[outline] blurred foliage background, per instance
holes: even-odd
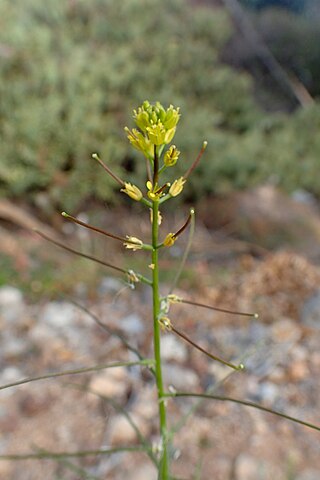
[[[185,0],[66,0],[14,0],[0,0],[0,195],[15,199],[22,199],[43,209],[69,208],[81,209],[89,199],[119,201],[119,196],[113,195],[115,185],[90,156],[97,151],[103,160],[116,172],[140,184],[144,162],[128,144],[123,127],[132,125],[130,118],[132,109],[147,99],[181,107],[182,117],[175,142],[183,154],[178,166],[183,173],[195,157],[204,139],[208,140],[209,147],[205,157],[191,180],[190,198],[195,199],[202,192],[214,194],[271,182],[289,191],[304,188],[319,197],[320,107],[316,100],[320,83],[320,17],[312,0],[289,2],[243,0],[241,8],[284,70],[303,86],[315,100],[302,107],[281,88],[261,63],[254,46],[243,37],[224,2],[189,2]],[[121,173],[122,168],[127,169],[128,175]]]

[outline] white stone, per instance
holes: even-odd
[[[122,319],[121,318],[120,325],[121,329],[129,336],[137,335],[138,336],[142,334],[144,330],[144,326],[140,316],[136,315],[138,314],[133,313]]]
[[[137,435],[134,429],[125,416],[119,414],[112,418],[109,428],[109,440],[112,445],[121,445],[136,442],[137,440]],[[145,436],[149,433],[149,429],[147,423],[139,416],[135,414],[130,413],[131,418],[141,433],[141,434]]]
[[[320,471],[318,470],[312,469],[308,469],[296,476],[296,480],[319,480],[320,476]]]
[[[25,338],[20,338],[10,337],[8,338],[7,338],[3,341],[2,352],[1,352],[4,358],[8,359],[17,358],[25,354],[29,347],[27,342]]]
[[[40,320],[45,323],[56,328],[60,328],[64,329],[74,325],[77,317],[77,313],[74,305],[70,303],[66,302],[59,302],[56,301],[48,303],[44,308]]]
[[[300,327],[297,322],[289,318],[281,318],[281,319],[273,323],[272,328],[271,326],[272,338],[277,342],[282,342],[294,343],[298,341],[301,337],[302,331]]]
[[[258,390],[257,394],[261,400],[267,402],[265,403],[271,404],[276,400],[279,395],[279,388],[271,382],[266,381],[259,384],[258,385]]]
[[[91,390],[100,395],[112,398],[115,397],[123,397],[127,391],[130,384],[130,380],[125,367],[120,367],[112,369],[103,371],[93,376],[89,385],[90,389]]]
[[[158,477],[157,472],[154,466],[147,464],[139,466],[134,470],[134,471],[130,473],[130,480],[157,480]]]
[[[185,345],[180,341],[172,335],[168,334],[161,339],[161,353],[162,359],[166,361],[173,360],[180,361],[178,362],[183,362],[187,360],[187,349]]]
[[[18,289],[14,287],[8,286],[4,286],[0,288],[0,307],[5,307],[23,303],[23,296],[22,292]]]
[[[280,480],[285,480],[287,477],[284,475],[279,467],[263,459],[256,458],[246,453],[240,454],[235,463],[235,480],[271,480],[275,479]]]
[[[46,324],[42,323],[39,323],[35,325],[30,330],[28,333],[28,338],[37,344],[42,344],[44,343],[55,336],[55,331],[51,327]]]
[[[7,384],[16,382],[24,378],[25,376],[18,368],[14,367],[6,367],[1,371],[0,376],[0,385],[5,385]],[[1,391],[1,398],[13,396],[16,392],[16,388],[9,388]]]
[[[142,418],[146,420],[150,421],[156,417],[158,413],[158,403],[156,389],[153,387],[147,386],[141,389],[138,389],[138,398],[137,398],[133,408],[133,411]]]
[[[121,290],[123,287],[123,283],[117,279],[112,277],[104,277],[101,282],[99,288],[100,295],[101,294],[107,294],[109,293],[114,294]]]
[[[320,291],[314,295],[307,300],[303,306],[301,314],[301,322],[305,325],[312,328],[320,329]]]
[[[194,389],[200,386],[199,378],[196,373],[192,370],[176,365],[164,364],[163,367],[163,374],[165,382],[168,386],[172,385],[175,389],[180,390]]]
[[[0,311],[3,318],[8,322],[18,323],[22,319],[22,315],[25,307],[22,292],[16,288],[9,286],[4,286],[0,288]]]
[[[0,380],[1,384],[3,384],[15,382],[21,380],[24,376],[21,371],[17,367],[9,366],[11,367],[7,367],[2,370],[0,376]]]

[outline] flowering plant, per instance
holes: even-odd
[[[188,252],[188,247],[183,257],[172,288],[167,295],[161,295],[159,281],[159,254],[161,250],[172,247],[189,226],[193,232],[195,214],[194,209],[190,209],[188,217],[175,232],[168,232],[159,241],[159,232],[162,221],[162,214],[160,210],[167,201],[173,200],[182,193],[189,176],[197,166],[207,146],[205,141],[197,157],[182,176],[175,179],[172,184],[163,178],[167,169],[175,166],[180,157],[180,151],[172,143],[180,117],[179,109],[171,105],[166,109],[157,101],[154,105],[146,101],[135,111],[133,117],[137,128],[125,128],[129,140],[133,147],[143,154],[146,164],[146,187],[142,188],[122,179],[113,173],[97,154],[92,155],[110,176],[121,186],[120,191],[136,202],[140,202],[149,210],[151,226],[151,240],[147,242],[133,235],[129,234],[124,237],[111,233],[82,221],[64,212],[62,214],[66,219],[100,234],[118,241],[133,252],[143,250],[150,254],[150,278],[130,269],[125,269],[78,251],[55,240],[40,232],[37,232],[47,240],[72,253],[89,259],[125,275],[128,283],[133,289],[139,281],[152,289],[153,323],[153,338],[154,354],[152,359],[144,358],[136,348],[132,347],[129,341],[116,331],[111,333],[122,341],[124,345],[138,357],[136,361],[122,362],[42,375],[1,386],[2,389],[38,380],[122,366],[138,365],[149,368],[154,377],[157,390],[159,417],[159,441],[153,445],[145,438],[128,413],[119,405],[115,407],[124,414],[137,434],[141,444],[131,447],[127,446],[83,452],[65,452],[59,453],[43,452],[21,455],[0,455],[0,459],[63,458],[99,454],[107,455],[121,451],[144,450],[158,470],[158,480],[173,480],[170,469],[172,435],[174,431],[169,429],[167,422],[167,399],[178,397],[196,397],[229,401],[271,413],[316,430],[320,431],[320,427],[285,414],[245,400],[216,395],[211,390],[203,393],[168,391],[164,388],[161,355],[161,332],[168,332],[176,335],[212,359],[236,371],[241,371],[245,366],[241,363],[237,364],[212,354],[196,343],[183,332],[177,329],[169,315],[171,305],[178,303],[216,310],[231,314],[249,316],[257,318],[257,313],[235,312],[231,310],[195,302],[178,296],[173,292]],[[96,318],[92,316],[97,323],[104,328],[111,330]],[[109,399],[112,405],[116,405],[114,401]],[[88,478],[84,471],[83,478]]]

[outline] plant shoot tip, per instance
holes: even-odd
[[[92,158],[98,160],[98,158],[99,158],[97,153],[93,153],[92,156]]]
[[[190,215],[194,215],[195,214],[195,210],[196,209],[192,208],[190,210]]]
[[[61,215],[64,217],[69,217],[69,215],[64,211],[60,213],[62,214]]]
[[[206,149],[206,148],[208,144],[208,143],[209,142],[205,141],[204,140],[202,148],[205,149]]]
[[[254,313],[253,317],[256,319],[260,318],[259,317],[259,314],[258,313]]]
[[[237,369],[240,371],[246,370],[245,369],[244,363],[243,365],[242,363],[238,365]]]

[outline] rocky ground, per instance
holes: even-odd
[[[320,388],[318,375],[320,364],[320,271],[301,256],[284,252],[270,255],[263,260],[246,259],[240,273],[234,274],[227,287],[207,287],[196,300],[222,306],[260,311],[260,319],[244,319],[185,305],[173,306],[170,314],[175,326],[211,352],[234,361],[243,361],[246,366],[245,372],[230,374],[230,369],[208,359],[172,333],[164,333],[162,341],[165,383],[178,390],[201,392],[211,388],[215,393],[249,400],[320,425]],[[26,384],[1,391],[0,404],[1,453],[26,453],[38,448],[51,451],[69,451],[137,444],[136,434],[123,415],[101,396],[110,397],[129,412],[143,434],[156,445],[157,439],[157,406],[152,376],[145,368],[120,368]],[[320,479],[320,433],[263,412],[227,402],[202,401],[182,426],[178,420],[189,411],[195,400],[185,398],[168,401],[170,425],[178,425],[174,443],[172,469],[179,478],[254,480],[278,479],[315,480]],[[30,376],[122,360],[134,360],[134,354],[128,352],[119,339],[108,334],[85,312],[68,301],[51,301],[35,305],[28,303],[18,289],[5,285],[0,291],[1,325],[1,385]],[[16,480],[99,478],[105,480],[129,478],[133,480],[157,478],[152,464],[143,453],[118,453],[109,458],[101,456],[71,461],[89,472],[87,477],[70,469],[70,464],[50,460],[0,461],[0,477]],[[118,330],[146,356],[151,355],[150,293],[148,287],[128,288],[119,280],[106,276],[101,283],[97,301],[92,305],[83,298],[77,299],[107,325]],[[179,291],[180,296],[192,298],[187,292]],[[198,469],[198,477],[191,474]]]
[[[223,266],[209,251],[221,252],[206,229],[200,228],[188,266],[192,278],[183,281],[176,293],[187,299],[236,310],[259,312],[259,319],[224,314],[183,304],[171,306],[170,317],[174,326],[210,352],[237,363],[244,362],[245,372],[235,372],[203,355],[171,332],[162,334],[163,371],[167,388],[198,393],[208,391],[221,395],[248,400],[315,424],[320,425],[320,273],[316,247],[309,256],[303,251],[279,249],[270,254],[264,249],[253,249],[244,242],[233,241],[233,247],[222,242],[223,251],[236,251]],[[59,300],[52,298],[35,302],[19,288],[7,284],[0,288],[0,386],[28,377],[118,361],[132,361],[137,357],[125,347],[121,339],[102,328],[96,319],[119,333],[146,357],[152,356],[152,332],[149,288],[140,284],[132,291],[122,279],[104,275],[99,279],[95,297],[83,287],[75,288],[72,298],[79,303],[77,307],[69,297]],[[106,448],[122,445],[134,445],[140,442],[135,431],[123,415],[122,408],[129,413],[142,434],[156,447],[158,440],[157,405],[152,375],[147,368],[122,367],[40,381],[0,390],[0,454],[22,454],[41,450],[58,452]],[[189,480],[318,480],[320,476],[320,433],[276,416],[231,402],[182,398],[168,401],[169,424],[176,429],[172,454],[172,472],[179,478]],[[88,457],[79,459],[0,461],[0,478],[16,480],[41,480],[46,479],[157,480],[153,465],[144,453],[130,452]]]

